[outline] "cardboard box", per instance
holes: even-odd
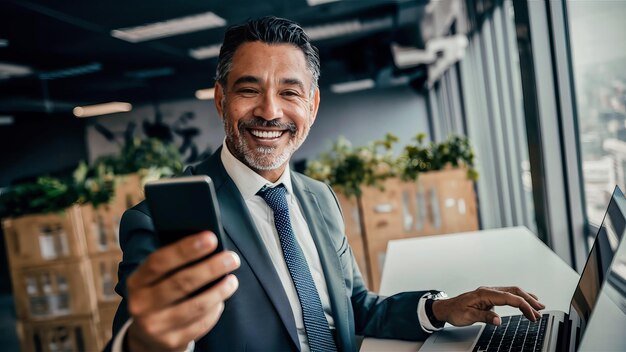
[[[122,299],[114,290],[115,287],[118,281],[118,266],[122,259],[122,252],[120,251],[95,255],[91,257],[91,266],[93,274],[93,279],[97,300],[99,305],[103,303],[118,303]]]
[[[118,214],[124,212],[115,209],[115,203],[99,205],[95,209],[91,204],[81,205],[81,211],[83,220],[84,230],[88,253],[91,255],[96,254],[110,252],[120,252],[119,237],[119,224],[120,218]]]
[[[362,195],[357,202],[360,226],[355,225],[352,218],[346,214],[354,211],[352,202],[338,192],[338,198],[344,212],[347,235],[356,257],[360,247],[363,251],[363,258],[359,263],[363,276],[368,278],[370,290],[377,291],[379,286],[387,243],[391,240],[421,236],[479,230],[476,200],[473,182],[467,179],[466,169],[449,169],[421,174],[416,182],[405,182],[397,178],[388,179],[383,182],[383,191],[375,187],[362,187]]]
[[[349,198],[339,192],[336,192],[337,198],[343,213],[344,219],[346,236],[358,266],[361,272],[366,285],[369,283],[369,267],[365,253],[361,226],[360,211],[357,200],[355,196]]]
[[[136,205],[144,199],[144,193],[141,176],[138,174],[130,174],[126,175],[120,176],[116,179],[116,183],[112,203],[114,214],[121,219],[121,217],[124,211]],[[119,220],[116,221],[119,225]]]
[[[363,187],[360,201],[363,217],[362,223],[363,231],[369,242],[373,240],[387,240],[401,238],[405,232],[405,228],[406,216],[411,214],[406,212],[403,200],[403,192],[408,184],[399,179],[395,178],[385,180],[383,184],[384,190],[373,187]]]
[[[450,169],[420,174],[417,182],[404,182],[398,179],[389,179],[384,182],[384,191],[371,187],[364,187],[361,202],[363,213],[364,234],[372,239],[387,239],[408,238],[419,236],[479,230],[476,201],[476,196],[474,191],[473,182],[467,179],[465,169]]]
[[[434,173],[430,176],[437,179],[437,187],[441,217],[441,223],[442,227],[439,233],[453,233],[479,230],[476,195],[473,182],[467,179],[465,169],[452,169]]]
[[[113,303],[100,304],[98,309],[99,313],[99,321],[98,332],[101,340],[105,345],[111,340],[112,336],[112,330],[114,317],[119,305],[118,301]]]
[[[3,220],[3,224],[9,262],[13,270],[50,263],[55,263],[79,259],[86,254],[86,249],[84,229],[81,212],[79,206],[73,206],[58,213],[54,213],[38,215],[27,215],[16,218]]]
[[[369,289],[374,292],[378,292],[380,288],[381,281],[384,264],[386,257],[386,252],[388,241],[379,241],[372,244],[369,251],[371,267],[371,283]]]
[[[87,259],[71,262],[45,265],[40,267],[26,268],[11,271],[16,308],[16,312],[19,319],[31,321],[43,321],[71,315],[91,315],[96,311],[96,296],[91,268],[91,264]]]
[[[98,333],[97,327],[99,322],[96,316],[87,316],[83,317],[68,318],[45,322],[35,322],[17,321],[17,329],[22,351],[45,352],[70,352],[99,351],[103,349],[103,343]]]

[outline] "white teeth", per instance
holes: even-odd
[[[282,135],[283,131],[264,131],[254,130],[250,130],[251,134],[252,134],[257,137],[262,138],[270,139],[279,137]]]

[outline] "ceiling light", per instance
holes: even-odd
[[[5,63],[0,63],[0,79],[7,79],[12,77],[25,76],[33,72],[29,67],[24,66]]]
[[[361,31],[361,22],[357,19],[350,21],[326,24],[304,28],[306,34],[309,36],[310,40],[320,40],[343,35],[348,34],[359,32]]]
[[[390,15],[386,17],[364,21],[357,19],[346,21],[319,25],[304,28],[305,33],[308,35],[310,40],[321,40],[348,35],[356,33],[370,32],[393,27],[393,19]]]
[[[328,3],[339,1],[340,0],[307,0],[308,5],[311,6],[315,6],[323,4]]]
[[[225,26],[227,21],[212,12],[208,12],[199,14],[138,26],[111,30],[111,36],[133,43],[172,36],[187,33],[213,28]]]
[[[194,58],[198,60],[207,59],[211,58],[218,57],[221,49],[221,44],[212,44],[214,45],[204,46],[189,50],[189,55]]]
[[[210,100],[214,99],[214,95],[215,89],[213,88],[209,88],[207,89],[201,89],[196,91],[195,94],[196,98],[200,100]]]
[[[332,84],[330,88],[333,93],[339,94],[357,91],[369,89],[374,88],[375,84],[374,80],[370,79],[366,79],[362,80],[346,82],[342,83]]]
[[[73,109],[73,114],[77,117],[89,117],[116,113],[123,112],[127,112],[132,110],[132,106],[130,103],[120,102],[109,102],[111,103],[106,103],[87,106],[78,106]]]
[[[0,47],[7,47],[9,45],[9,41],[8,39],[4,39],[0,38]]]
[[[0,115],[0,125],[12,125],[14,122],[14,117],[9,115]]]

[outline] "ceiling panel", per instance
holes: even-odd
[[[33,70],[31,75],[2,80],[3,73],[0,68],[0,114],[29,110],[28,102],[34,102],[30,108],[34,112],[42,110],[41,99],[58,100],[60,109],[67,109],[73,102],[82,104],[116,100],[122,100],[134,103],[148,102],[154,99],[167,100],[192,97],[196,89],[213,86],[216,59],[197,60],[189,56],[188,50],[221,42],[226,27],[210,29],[137,43],[132,43],[110,36],[111,30],[212,11],[226,20],[228,24],[239,23],[247,19],[267,15],[275,15],[290,18],[307,27],[358,19],[364,21],[380,18],[395,18],[400,8],[399,4],[426,2],[407,0],[346,0],[310,7],[305,0],[279,0],[179,1],[163,0],[141,1],[78,1],[11,0],[0,2],[0,38],[10,41],[7,47],[0,46],[0,64],[7,63],[27,66]],[[375,78],[380,71],[393,69],[389,49],[397,28],[390,22],[389,26],[370,32],[347,34],[331,39],[313,41],[319,47],[322,58],[322,85],[363,77]],[[99,65],[100,70],[71,77],[42,81],[42,75],[52,71],[72,69],[86,65]],[[170,71],[170,75],[148,78],[137,78],[162,73]],[[20,108],[16,109],[16,101],[20,101]]]

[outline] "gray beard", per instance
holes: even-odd
[[[294,152],[299,148],[308,134],[308,130],[301,139],[296,140],[296,128],[294,124],[278,124],[271,121],[266,121],[262,123],[258,121],[240,121],[238,128],[240,138],[235,139],[235,127],[230,123],[230,119],[225,115],[223,119],[227,144],[234,150],[230,150],[236,158],[254,170],[269,171],[277,169],[289,161]],[[259,147],[253,148],[249,146],[247,140],[243,137],[247,127],[262,126],[260,125],[269,126],[267,125],[275,126],[279,125],[288,129],[285,133],[290,133],[290,139],[288,145],[281,154],[275,155],[276,147]]]

